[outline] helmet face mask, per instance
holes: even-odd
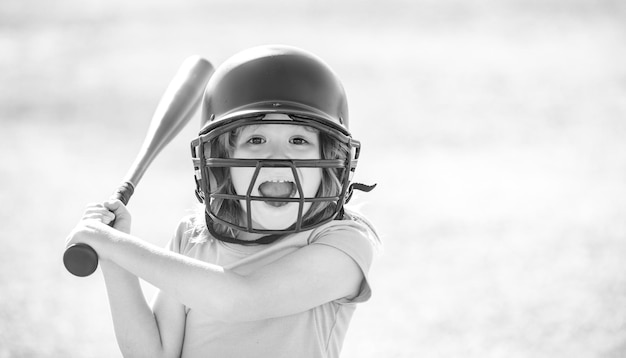
[[[332,220],[341,215],[351,176],[356,166],[360,143],[332,128],[326,127],[318,121],[302,117],[290,116],[290,120],[272,120],[264,119],[264,115],[237,119],[203,134],[192,142],[192,151],[196,176],[198,198],[205,203],[208,225],[218,224],[229,229],[231,233],[238,231],[271,235],[292,233],[309,230]],[[319,131],[321,150],[321,159],[248,159],[232,158],[230,153],[224,148],[237,130],[246,126],[261,124],[301,125],[314,128]],[[252,195],[259,184],[257,180],[264,170],[280,170],[291,174],[282,176],[293,179],[293,193],[290,197],[280,196],[274,197],[262,195]],[[285,218],[291,224],[286,227],[262,227],[255,223],[254,217],[260,215],[260,205],[269,202],[291,206],[291,211],[284,212]],[[317,169],[322,172],[322,181],[316,194],[307,196],[303,187],[302,171]],[[245,191],[237,193],[233,185],[231,172],[240,168],[247,168],[253,173]],[[345,148],[337,152],[336,147]]]
[[[342,216],[344,204],[350,196],[350,181],[357,164],[361,144],[352,138],[348,128],[348,106],[342,84],[332,70],[322,60],[307,52],[287,46],[265,46],[246,50],[232,57],[218,68],[208,83],[202,104],[203,127],[191,146],[196,178],[198,199],[205,204],[207,227],[216,238],[227,241],[237,236],[238,231],[269,235],[279,235],[309,230]],[[318,132],[320,141],[320,159],[315,159],[233,158],[231,140],[245,126],[266,124],[307,126]],[[269,170],[280,171],[291,183],[291,195],[259,195],[257,179]],[[281,225],[260,226],[254,221],[262,209],[262,205],[287,208]],[[321,172],[321,182],[316,194],[312,195],[301,173],[314,170]],[[231,172],[246,172],[252,176],[245,192],[239,184],[239,193],[234,187]]]

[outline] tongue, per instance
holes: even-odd
[[[259,190],[262,195],[266,197],[272,197],[287,198],[291,196],[293,189],[293,183],[287,182],[265,182],[259,186]]]

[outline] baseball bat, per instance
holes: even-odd
[[[168,86],[159,102],[152,118],[144,141],[138,154],[119,187],[112,196],[118,199],[126,205],[133,193],[135,188],[145,172],[158,153],[180,132],[194,114],[200,101],[206,85],[214,69],[210,62],[198,56],[192,56],[185,60]],[[98,257],[96,252],[89,246],[85,244],[74,244],[67,248],[63,256],[64,265],[69,272],[80,277],[88,276],[94,272],[98,265]]]

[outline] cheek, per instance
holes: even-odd
[[[237,195],[246,195],[250,185],[252,177],[253,177],[255,169],[253,168],[230,168],[231,178],[235,191]]]
[[[315,197],[318,191],[321,184],[322,178],[322,169],[318,168],[304,168],[300,170],[300,178],[302,183],[302,187],[305,197]]]

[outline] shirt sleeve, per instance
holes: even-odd
[[[170,251],[181,254],[185,254],[189,248],[190,242],[190,238],[196,229],[195,218],[191,216],[183,218],[179,223],[176,230],[174,235],[171,239],[167,245],[167,249]]]
[[[371,288],[369,282],[369,273],[376,250],[376,245],[378,238],[374,232],[366,224],[353,220],[334,221],[331,226],[326,226],[312,236],[310,244],[318,244],[330,246],[343,252],[353,259],[362,271],[364,277],[359,291],[356,297],[350,299],[346,298],[341,299],[335,302],[342,303],[358,303],[367,301],[371,296]]]

